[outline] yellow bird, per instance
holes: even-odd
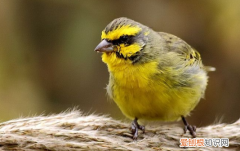
[[[145,127],[138,124],[138,119],[145,120],[174,121],[182,119],[184,123],[184,131],[189,130],[192,136],[196,138],[196,127],[188,124],[185,118],[195,107],[204,95],[208,80],[207,72],[215,69],[212,67],[204,67],[201,60],[200,54],[184,41],[176,36],[162,32],[156,32],[148,27],[130,19],[122,17],[114,20],[106,26],[106,27],[102,32],[101,38],[102,40],[95,49],[96,52],[102,52],[102,61],[107,64],[109,73],[110,74],[109,83],[107,86],[107,93],[115,102],[125,116],[133,120],[131,128],[132,127],[133,139],[137,139],[139,129],[145,131]]]

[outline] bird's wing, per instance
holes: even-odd
[[[184,41],[176,36],[167,33],[161,32],[157,33],[164,39],[168,47],[167,51],[175,52],[179,54],[181,57],[186,63],[186,65],[192,65],[197,64],[201,67],[203,67],[200,54],[193,48]]]

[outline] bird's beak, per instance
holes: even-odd
[[[111,43],[104,39],[104,40],[101,41],[97,46],[94,51],[101,52],[113,52],[115,48],[115,46]]]

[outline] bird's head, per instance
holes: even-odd
[[[104,53],[103,54],[102,58],[105,63],[110,64],[114,64],[114,63],[123,61],[131,63],[133,63],[140,59],[139,58],[141,54],[141,52],[144,48],[148,40],[148,35],[151,29],[139,23],[127,18],[123,18],[118,18],[114,20],[106,26],[106,28],[102,31],[101,40],[102,40],[95,49],[95,51],[100,52]]]

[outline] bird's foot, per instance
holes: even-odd
[[[196,136],[196,126],[195,125],[191,126],[193,125],[185,125],[184,128],[184,133],[188,132],[186,131],[188,130],[194,139]]]
[[[194,139],[196,136],[196,126],[192,125],[194,126],[188,124],[185,118],[182,116],[182,120],[184,124],[184,133],[188,132],[186,131],[188,130]]]
[[[132,123],[131,127],[131,131],[133,135],[133,140],[137,140],[138,136],[138,130],[142,130],[144,134],[145,132],[145,127],[141,125],[139,125],[137,121],[139,119],[135,118]]]

